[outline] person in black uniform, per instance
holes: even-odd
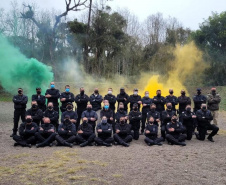
[[[173,89],[169,89],[169,93],[168,97],[167,95],[165,99],[166,103],[171,103],[172,105],[172,110],[175,111],[176,111],[175,105],[176,106],[178,104],[178,100],[176,96],[173,95],[174,92]]]
[[[115,132],[115,127],[114,116],[113,112],[110,108],[109,103],[104,103],[104,106],[100,113],[100,115],[101,121],[104,116],[107,118],[107,122],[109,125],[110,123],[112,127],[114,132]]]
[[[179,109],[179,115],[183,114],[181,113],[184,112],[187,105],[191,105],[191,99],[190,98],[186,96],[186,94],[185,90],[181,90],[181,96],[178,97]]]
[[[154,125],[156,125],[158,127],[160,123],[160,113],[156,111],[156,106],[153,102],[150,106],[150,110],[147,114],[147,120],[151,119],[149,118],[152,117],[154,118]]]
[[[186,132],[187,138],[185,139],[190,140],[192,139],[193,130],[195,125],[196,125],[195,121],[196,123],[196,116],[194,112],[191,112],[191,105],[187,105],[186,108],[186,110],[182,112],[181,116],[181,120],[183,125],[185,129],[185,134]]]
[[[102,108],[101,109],[101,104],[103,100],[102,96],[99,94],[99,91],[97,87],[96,89],[95,87],[94,92],[90,97],[90,103],[92,106],[93,111],[95,111],[97,113],[98,117],[98,121],[99,123],[101,119],[100,118],[100,112]]]
[[[82,112],[86,110],[88,102],[89,102],[89,98],[85,93],[85,91],[83,87],[81,87],[80,90],[80,94],[79,94],[75,97],[75,101],[77,105],[77,112],[78,118],[76,124],[76,129],[78,129],[78,127],[80,124]]]
[[[165,103],[165,99],[162,95],[161,97],[161,90],[157,90],[156,94],[158,95],[156,96],[154,96],[153,101],[153,102],[156,106],[156,111],[160,113],[160,117],[161,119],[162,111],[166,110],[165,109],[165,106],[164,108]]]
[[[61,115],[61,122],[63,122],[65,118],[66,115],[69,115],[70,117],[70,121],[74,124],[76,124],[77,120],[77,112],[75,111],[73,111],[73,104],[70,102],[68,102],[66,106],[66,111],[62,113],[64,114]]]
[[[133,139],[138,140],[139,138],[140,123],[142,118],[142,114],[138,109],[138,104],[136,103],[133,104],[133,108],[130,112],[129,115],[129,119],[130,123],[133,137]]]
[[[60,98],[60,100],[62,104],[60,108],[62,113],[66,111],[66,107],[68,102],[69,102],[73,103],[75,98],[74,99],[74,94],[70,92],[70,87],[71,86],[67,85],[65,87],[65,92],[61,93]]]
[[[194,104],[194,111],[195,113],[199,110],[201,109],[201,104],[205,104],[207,100],[207,98],[203,95],[201,93],[201,89],[199,88],[197,88],[197,96],[196,94],[193,98]]]
[[[50,123],[53,124],[56,129],[57,131],[58,129],[58,127],[59,123],[58,125],[59,116],[58,112],[53,109],[53,103],[51,102],[49,102],[46,110],[43,114],[44,117],[48,117],[50,119]]]
[[[101,123],[98,124],[96,128],[96,129],[98,136],[99,137],[95,137],[94,142],[95,140],[96,145],[101,146],[106,146],[108,147],[113,145],[111,144],[115,141],[114,140],[112,137],[112,125],[107,122],[107,118],[108,117],[104,116],[103,115]]]
[[[56,134],[54,128],[54,124],[53,126],[50,122],[50,119],[46,117],[44,118],[43,119],[44,124],[43,124],[39,127],[38,132],[35,133],[35,136],[38,142],[38,144],[36,144],[37,149],[39,147],[49,146],[52,146],[52,142],[55,140]]]
[[[218,133],[219,129],[216,125],[210,123],[213,118],[211,111],[207,110],[207,106],[206,104],[202,104],[201,107],[201,109],[196,112],[197,119],[198,125],[198,133],[195,133],[197,139],[202,141],[205,140],[205,136],[207,132],[207,130],[212,130],[212,131],[207,138],[209,141],[214,142],[213,137],[214,136]]]
[[[108,88],[108,95],[107,93],[104,97],[104,100],[108,100],[109,104],[110,104],[110,108],[113,112],[114,113],[115,112],[115,108],[116,98],[113,94],[112,96],[113,89],[112,88]]]
[[[13,139],[16,143],[13,145],[15,146],[19,145],[25,147],[31,147],[31,145],[36,143],[35,133],[37,132],[38,128],[37,124],[33,122],[32,123],[32,119],[31,115],[27,115],[25,121],[26,122],[21,123],[19,129],[19,135],[21,136],[15,135],[14,134]]]
[[[71,147],[73,146],[73,142],[75,142],[76,138],[76,129],[75,124],[73,124],[70,120],[70,116],[68,115],[66,115],[64,119],[63,123],[60,124],[58,128],[58,135],[56,135],[56,139],[58,147],[59,146],[67,146]]]
[[[18,95],[16,95],[13,97],[14,107],[14,122],[13,133],[9,136],[12,137],[17,134],[18,126],[18,124],[21,117],[22,122],[26,122],[25,121],[26,105],[28,100],[28,97],[25,95],[23,95],[23,90],[22,88],[18,88]]]
[[[145,133],[144,132],[145,126],[145,124],[147,120],[147,114],[150,110],[150,105],[152,104],[152,100],[149,96],[149,92],[147,91],[145,91],[145,96],[142,98],[141,102],[142,100],[142,107],[143,105],[142,110],[142,123],[141,134]]]
[[[55,89],[55,84],[56,83],[52,82],[50,84],[50,89],[47,89],[45,94],[45,98],[46,97],[48,101],[47,103],[52,102],[54,106],[54,110],[58,112],[59,115],[59,105],[58,100],[60,96],[60,91],[57,89]]]
[[[185,135],[187,134],[183,134],[184,132],[184,128],[182,124],[183,123],[178,122],[177,120],[177,116],[174,115],[171,119],[171,122],[167,123],[166,128],[166,133],[167,131],[166,137],[167,141],[171,144],[181,145],[182,146],[186,146],[185,142],[184,142],[187,136]]]
[[[162,112],[162,116],[161,129],[161,135],[165,141],[166,126],[169,121],[170,123],[171,118],[174,116],[176,116],[176,112],[172,110],[172,105],[171,103],[167,103],[167,108],[166,110]]]
[[[32,101],[31,104],[31,108],[26,111],[26,115],[31,115],[32,117],[33,122],[34,122],[39,126],[41,121],[43,117],[43,113],[41,109],[40,110],[36,101]]]
[[[142,104],[141,97],[142,96],[138,95],[138,89],[135,88],[133,92],[133,93],[134,94],[129,96],[130,110],[134,109],[133,108],[133,104],[136,103],[138,104],[138,110],[140,110],[140,105]]]
[[[38,87],[37,86],[36,91],[37,94],[32,95],[32,101],[36,101],[38,105],[38,108],[42,110],[43,112],[46,110],[46,106],[45,102],[46,104],[46,100],[45,96],[41,95],[41,89],[42,88]]]
[[[120,103],[119,108],[118,106],[118,111],[116,113],[115,118],[116,122],[115,120],[116,123],[120,123],[120,118],[123,117],[125,118],[125,122],[127,123],[128,117],[127,112],[125,111],[123,103]]]
[[[81,119],[83,119],[83,123],[78,127],[78,131],[76,137],[76,142],[80,144],[80,147],[84,147],[88,145],[92,146],[92,142],[93,143],[96,136],[94,132],[93,133],[93,128],[91,124],[88,123],[88,119],[85,117],[83,118]]]
[[[96,112],[93,110],[92,109],[92,105],[90,104],[87,105],[87,110],[82,113],[82,118],[86,117],[88,121],[88,125],[89,123],[93,128],[93,134],[95,131],[96,121],[98,120],[98,116]]]
[[[119,144],[125,146],[125,147],[129,147],[129,144],[132,140],[131,129],[131,125],[127,124],[125,121],[125,117],[121,117],[120,120],[120,122],[116,124],[116,133],[114,135],[114,140],[116,143],[114,144]]]
[[[145,129],[145,136],[146,136],[144,140],[146,144],[150,146],[155,145],[162,145],[163,138],[162,137],[158,138],[158,126],[154,124],[155,119],[152,117],[150,117],[148,121],[147,125]]]
[[[127,107],[129,100],[129,95],[126,93],[124,88],[122,88],[124,87],[120,88],[120,92],[117,96],[117,99],[116,97],[118,104],[118,108],[121,102],[122,104],[123,102],[124,107],[123,105],[125,111],[127,112],[128,108],[128,105]]]

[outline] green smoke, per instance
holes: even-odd
[[[0,65],[1,63],[0,72],[0,83],[4,90],[12,94],[17,94],[17,89],[20,87],[24,89],[24,93],[28,95],[30,100],[31,95],[36,93],[36,87],[42,87],[42,95],[47,88],[49,84],[53,79],[53,74],[50,67],[44,64],[33,58],[29,59],[19,51],[19,49],[11,45],[6,38],[0,35]]]

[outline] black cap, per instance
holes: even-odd
[[[197,91],[201,91],[201,88],[197,88]]]

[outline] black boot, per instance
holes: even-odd
[[[125,142],[123,142],[122,145],[126,147],[129,147],[129,144]]]
[[[110,147],[113,145],[103,142],[103,146]]]
[[[80,147],[84,147],[88,145],[88,141],[86,141],[82,143],[81,142]]]
[[[69,147],[72,148],[73,146],[73,144],[71,143],[65,142],[64,145]]]

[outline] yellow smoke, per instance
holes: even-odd
[[[169,66],[168,79],[160,79],[160,75],[154,75],[150,77],[148,81],[146,86],[144,88],[143,93],[143,95],[145,91],[149,91],[150,96],[152,97],[156,94],[156,90],[161,89],[162,91],[162,95],[166,97],[169,93],[169,89],[173,88],[174,92],[174,95],[179,96],[182,89],[184,89],[185,90],[187,95],[189,95],[185,86],[186,82],[198,81],[200,78],[200,76],[203,72],[207,66],[204,62],[202,58],[202,52],[197,48],[193,42],[183,46],[177,45],[174,51],[173,50],[174,60],[170,62],[171,65]]]

